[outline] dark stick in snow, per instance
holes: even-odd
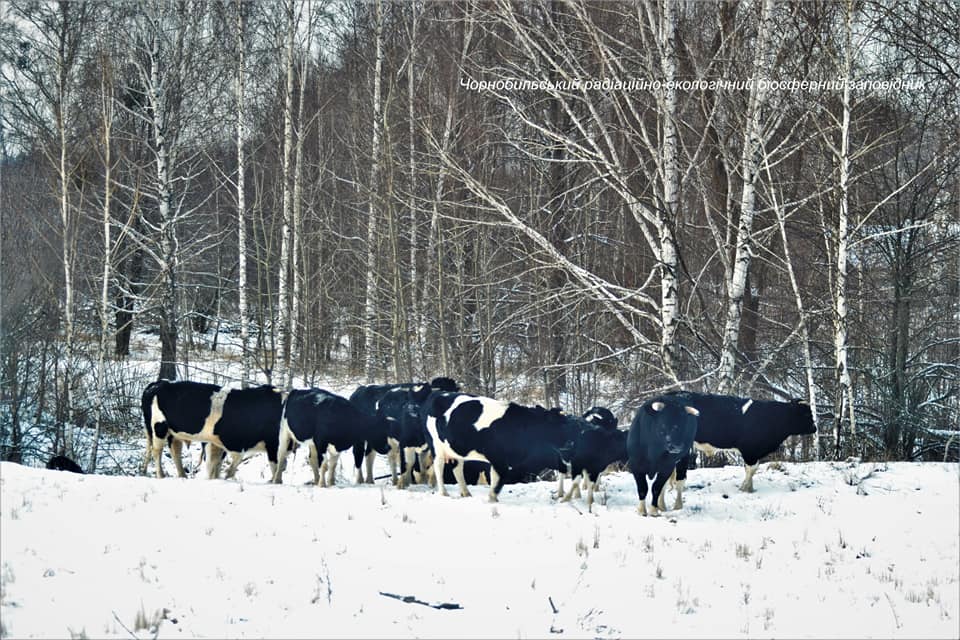
[[[460,609],[464,608],[460,604],[454,603],[431,603],[417,599],[416,597],[411,595],[405,596],[384,592],[379,592],[381,595],[399,600],[406,603],[414,603],[423,605],[438,609]]]

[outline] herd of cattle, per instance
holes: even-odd
[[[231,478],[248,452],[266,451],[275,483],[281,483],[288,451],[305,444],[316,485],[333,485],[339,453],[351,448],[357,482],[373,482],[373,463],[377,454],[387,454],[393,482],[402,489],[414,481],[433,484],[446,496],[446,483],[457,483],[461,497],[470,495],[467,485],[485,481],[490,485],[490,501],[496,502],[504,484],[524,481],[546,470],[557,470],[558,496],[568,501],[579,494],[582,477],[589,507],[601,473],[613,463],[627,463],[637,485],[641,514],[647,515],[648,478],[652,480],[651,516],[664,509],[663,487],[670,478],[676,486],[675,509],[679,509],[690,456],[696,448],[710,454],[718,450],[737,450],[747,466],[742,491],[753,491],[752,478],[760,458],[776,450],[788,436],[815,433],[810,407],[801,401],[781,402],[679,391],[650,398],[637,411],[628,430],[620,430],[611,410],[594,406],[582,416],[570,415],[557,408],[531,407],[462,392],[454,380],[442,376],[427,383],[361,386],[348,398],[318,388],[283,390],[268,385],[241,389],[189,381],[160,380],[147,386],[141,398],[148,443],[142,472],[153,458],[158,478],[163,478],[162,453],[167,444],[179,477],[185,477],[181,456],[183,442],[204,443],[208,478],[218,477],[225,453],[231,457],[226,477]],[[563,493],[564,473],[570,473],[572,488]]]

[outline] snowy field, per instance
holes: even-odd
[[[486,487],[475,487],[471,499],[441,498],[422,486],[404,492],[389,486],[353,486],[350,479],[330,490],[303,485],[310,472],[302,455],[290,461],[287,485],[268,486],[263,456],[244,462],[238,481],[85,476],[0,463],[0,606],[4,637],[318,637],[789,637],[957,638],[960,634],[960,524],[960,472],[957,464],[763,464],[755,479],[756,494],[737,493],[743,472],[739,467],[691,470],[685,508],[658,518],[639,517],[633,479],[623,472],[606,477],[592,515],[581,501],[565,504],[551,501],[552,482],[506,486],[498,506],[486,502]],[[461,607],[444,609],[388,597],[383,593]]]

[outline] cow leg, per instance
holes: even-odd
[[[755,461],[751,464],[746,464],[745,469],[745,478],[740,487],[740,491],[752,493],[754,492],[753,481],[753,476],[757,469],[758,465],[758,461]]]
[[[155,436],[152,440],[152,456],[153,456],[156,469],[156,477],[161,480],[164,476],[162,465],[162,455],[163,449],[166,443],[166,439],[164,438]]]
[[[173,437],[170,441],[170,449],[172,458],[176,469],[177,475],[180,478],[185,478],[186,476],[183,468],[182,459],[182,454],[183,442]]]
[[[498,502],[497,487],[500,478],[498,473],[491,464],[490,471],[490,490],[488,498],[489,502]]]
[[[562,498],[562,502],[569,502],[574,496],[575,488],[579,489],[580,475],[571,475],[571,485],[569,490]]]
[[[582,497],[581,492],[581,483],[584,483],[588,481],[586,477],[586,471],[581,470],[580,474],[574,480],[572,484],[571,490],[572,498],[579,499]]]
[[[467,486],[464,475],[464,462],[462,459],[458,459],[453,470],[454,477],[456,478],[460,491],[460,497],[469,497],[472,495]]]
[[[340,452],[334,447],[328,446],[327,456],[326,456],[328,468],[328,475],[326,483],[326,486],[331,487],[335,487],[337,465],[339,460]]]
[[[495,503],[499,501],[498,498],[499,494],[503,487],[504,483],[504,479],[491,463],[491,479],[490,477],[491,490],[489,498],[489,502]]]
[[[424,447],[421,451],[418,452],[418,457],[421,470],[421,483],[436,487],[436,477],[434,471],[433,459],[434,457],[432,453],[428,447]]]
[[[289,450],[291,438],[291,433],[288,427],[285,418],[281,426],[278,442],[277,459],[277,464],[271,481],[276,484],[281,484],[283,471],[285,470],[286,458]]]
[[[243,453],[230,452],[231,461],[229,466],[225,474],[225,479],[230,479],[234,478],[234,477],[239,465],[242,461],[243,457]]]
[[[441,495],[446,496],[448,495],[445,487],[443,474],[444,464],[444,455],[435,455],[433,463],[434,474],[436,481],[436,485],[438,490]]]
[[[565,473],[558,471],[557,473],[558,479],[558,483],[556,493],[554,497],[557,499],[562,499],[566,500],[565,496],[564,487],[564,483]]]
[[[665,511],[664,488],[672,472],[672,468],[662,468],[657,470],[657,474],[652,484],[652,496],[650,512],[651,517],[659,515],[659,511]]]
[[[140,472],[141,475],[146,475],[150,460],[153,456],[153,438],[148,428],[146,431],[146,444],[143,461],[142,462]]]
[[[399,478],[399,488],[409,487],[412,482],[413,468],[417,453],[415,448],[411,447],[405,447],[403,450],[405,468]]]
[[[388,438],[389,450],[387,455],[391,473],[391,484],[396,486],[398,482],[398,466],[400,466],[400,458],[401,454],[398,441],[393,438]]]
[[[224,451],[217,446],[208,443],[206,448],[207,462],[207,473],[208,479],[217,479],[219,476],[220,468],[224,452]]]
[[[377,454],[376,450],[371,450],[365,453],[365,458],[366,478],[365,482],[368,484],[374,484],[373,467]]]
[[[643,516],[647,516],[646,505],[646,497],[648,489],[647,480],[645,471],[638,471],[632,470],[636,485],[639,499],[638,513]]]
[[[312,439],[308,443],[309,462],[313,475],[313,482],[316,486],[321,484],[321,475],[319,470],[318,453],[318,448]]]
[[[596,481],[591,481],[588,476],[587,480],[588,484],[588,493],[587,498],[588,512],[592,514],[592,505],[594,501],[594,493],[599,481],[599,476]]]

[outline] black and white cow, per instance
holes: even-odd
[[[602,406],[593,406],[584,413],[582,417],[587,422],[600,427],[616,429],[618,425],[618,420],[611,410]]]
[[[182,442],[198,441],[211,445],[207,453],[207,474],[210,479],[218,477],[223,453],[228,452],[232,458],[226,477],[232,478],[245,453],[265,449],[274,473],[276,468],[279,431],[284,395],[279,389],[268,385],[244,389],[232,389],[212,384],[189,381],[171,381],[163,379],[149,385],[143,392],[141,403],[149,445],[153,455],[159,479],[163,477],[161,458],[164,443],[169,439],[175,465],[179,477],[185,477],[180,456]]]
[[[754,492],[752,480],[760,459],[773,452],[791,435],[808,435],[816,432],[809,404],[799,400],[788,402],[757,400],[735,396],[704,394],[692,392],[674,392],[668,395],[679,397],[701,411],[693,447],[710,456],[721,450],[737,450],[743,458],[745,465],[745,478],[740,487],[741,491]],[[679,463],[677,470],[677,483],[684,483],[691,453]]]
[[[504,483],[520,481],[525,475],[545,469],[557,469],[568,460],[582,421],[563,414],[559,409],[533,408],[475,395],[452,393],[432,393],[425,404],[422,413],[424,427],[429,436],[434,455],[434,473],[439,480],[443,477],[443,465],[449,460],[457,461],[454,471],[462,497],[471,495],[465,483],[462,460],[476,460],[489,462],[491,466],[491,483],[490,502],[496,502]],[[444,483],[438,481],[438,491],[447,496]]]
[[[55,455],[48,460],[45,467],[49,470],[57,470],[66,471],[79,474],[84,474],[84,472],[80,465],[70,458],[64,455]]]
[[[391,428],[389,461],[391,466],[392,480],[402,486],[410,484],[410,463],[406,459],[423,452],[425,443],[419,424],[419,408],[432,391],[459,392],[461,387],[450,377],[436,377],[429,383],[405,383],[378,385],[364,385],[357,388],[348,398],[357,408],[371,415],[381,415],[394,423]],[[368,443],[364,443],[363,455],[366,459],[366,482],[373,482],[373,460],[376,454]],[[396,471],[398,459],[402,470],[406,467],[405,476],[398,481]]]
[[[646,500],[648,477],[653,479],[650,515],[658,515],[658,508],[664,510],[663,488],[677,466],[678,462],[689,454],[697,429],[697,417],[699,413],[687,400],[678,396],[664,395],[645,402],[638,410],[630,427],[627,438],[627,447],[629,466],[636,483],[640,502],[638,510],[641,515],[647,515]],[[675,509],[682,506],[682,483],[678,483]]]
[[[291,442],[307,444],[315,483],[321,486],[334,486],[336,465],[340,452],[352,447],[358,483],[362,482],[361,467],[365,446],[369,446],[376,453],[387,453],[389,449],[388,441],[389,423],[384,417],[367,413],[359,409],[348,399],[323,389],[313,388],[309,389],[295,389],[289,392],[284,406],[279,439],[279,463],[274,476],[274,482],[281,483],[285,459]],[[328,474],[321,473],[321,465],[326,466]]]

